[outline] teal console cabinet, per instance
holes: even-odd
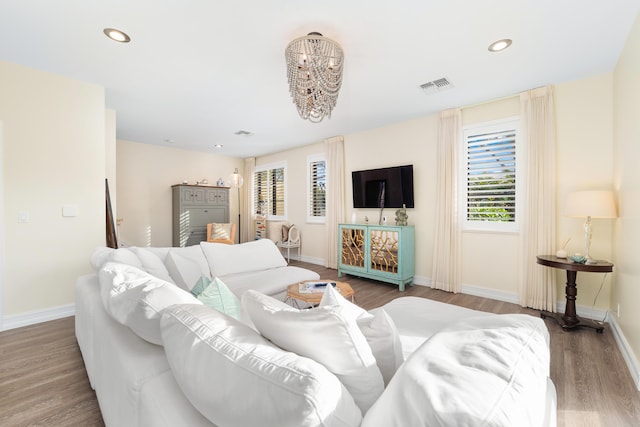
[[[357,224],[339,224],[339,246],[338,277],[347,274],[392,283],[398,285],[400,291],[405,291],[405,284],[412,284],[415,271],[414,247],[415,245],[414,226],[388,226]]]

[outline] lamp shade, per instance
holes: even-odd
[[[243,176],[239,174],[238,169],[239,168],[235,168],[234,173],[229,176],[228,181],[231,188],[241,188],[244,182]]]
[[[567,197],[564,211],[564,215],[570,217],[612,218],[617,218],[617,211],[615,203],[614,196],[612,191],[579,191],[570,193]]]

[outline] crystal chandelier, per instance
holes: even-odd
[[[325,116],[330,118],[332,109],[335,107],[342,81],[342,74],[344,59],[343,51],[340,45],[316,32],[312,32],[306,36],[295,39],[287,46],[285,53],[290,94],[301,118],[316,123],[321,122]]]

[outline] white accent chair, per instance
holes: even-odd
[[[300,245],[301,247],[300,238],[300,234],[298,229],[295,225],[291,225],[288,232],[288,239],[285,241],[280,241],[275,244],[280,248],[287,249],[287,262],[290,263],[290,249],[297,249],[298,261],[300,258]]]

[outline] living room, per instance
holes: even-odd
[[[74,314],[74,279],[89,272],[88,256],[96,246],[104,245],[104,177],[108,178],[116,217],[123,220],[118,228],[120,241],[130,246],[171,246],[171,185],[186,182],[226,180],[235,168],[246,170],[243,158],[117,138],[118,112],[105,107],[107,87],[2,60],[0,67],[0,146],[2,150],[2,242],[0,258],[0,331]],[[562,202],[571,191],[591,189],[616,191],[618,219],[594,221],[592,252],[595,257],[612,261],[616,270],[603,281],[600,275],[580,274],[578,314],[610,322],[608,332],[614,333],[636,385],[640,387],[640,315],[634,304],[640,297],[633,245],[638,237],[637,189],[640,178],[636,164],[639,149],[634,139],[640,106],[636,95],[640,89],[636,76],[640,70],[640,22],[636,19],[613,69],[572,80],[548,82],[554,86],[557,129],[557,246],[569,238],[568,252],[583,252],[583,221],[562,215]],[[378,209],[351,209],[351,171],[413,163],[416,206],[408,211],[409,223],[416,228],[416,285],[430,285],[434,247],[438,114],[430,114],[374,128],[344,134],[346,221],[355,213],[358,222],[377,222]],[[518,302],[517,272],[518,234],[463,232],[462,292],[508,302]],[[307,156],[324,152],[324,143],[320,139],[311,144],[254,156],[258,165],[287,162],[287,220],[300,227],[302,238],[301,261],[323,265],[329,249],[326,225],[306,222],[305,204],[291,201],[306,197]],[[519,115],[519,97],[515,94],[462,107],[465,126]],[[564,308],[564,272],[557,272],[559,311]],[[238,198],[231,191],[230,218],[238,218]],[[64,217],[59,214],[63,206],[79,207],[77,216]],[[250,177],[246,176],[242,196],[249,190]],[[384,213],[391,221],[395,212],[388,208]],[[339,115],[340,102],[333,114]]]

